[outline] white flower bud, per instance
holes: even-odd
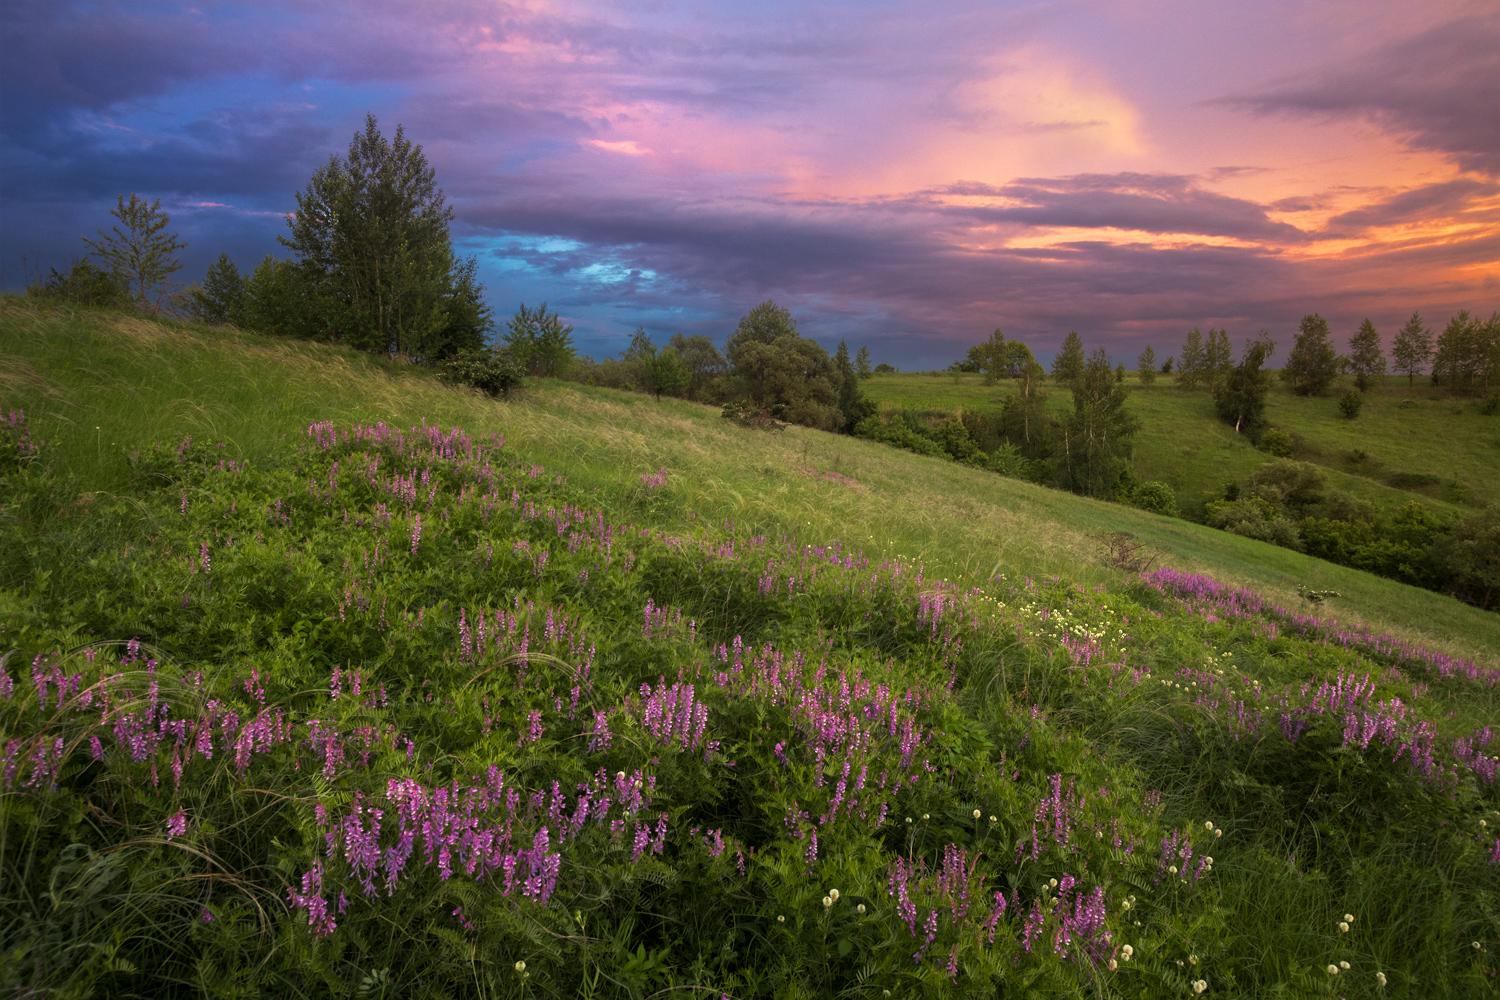
[[[1125,961],[1129,961],[1132,958],[1134,950],[1132,946],[1128,944],[1121,947],[1121,956]]]
[[[517,973],[524,973],[526,969],[526,964],[523,959],[515,963],[514,968]]]
[[[977,820],[981,818],[982,813],[980,809],[975,809],[972,813],[972,817]]]
[[[1206,821],[1204,825],[1205,829],[1211,831],[1215,828],[1211,821]]]
[[[778,923],[785,923],[785,915],[778,915],[776,919],[777,919]]]
[[[828,894],[835,903],[840,897],[840,892],[836,888],[830,890]]]
[[[831,896],[824,896],[822,902],[826,909],[827,908],[832,906],[833,902]]]
[[[1326,971],[1331,975],[1337,975],[1339,971],[1339,966],[1330,964],[1326,967]]]
[[[1355,920],[1355,918],[1352,914],[1346,913],[1343,917],[1344,922],[1352,924]]]
[[[1346,922],[1340,922],[1338,926],[1341,933],[1348,933],[1350,929],[1350,925]]]
[[[1376,980],[1379,987],[1384,988],[1387,984],[1387,976],[1382,972],[1376,972]]]
[[[866,905],[862,903],[857,905],[856,909],[859,914],[863,915],[866,911]]]

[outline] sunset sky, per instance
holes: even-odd
[[[680,330],[724,339],[746,308],[769,297],[791,308],[804,333],[831,347],[841,338],[903,368],[942,367],[998,327],[1047,355],[1071,328],[1128,363],[1146,343],[1173,354],[1188,327],[1226,326],[1236,343],[1264,328],[1286,345],[1303,313],[1322,312],[1341,344],[1368,315],[1388,340],[1413,309],[1438,328],[1461,307],[1487,316],[1500,306],[1500,3],[1325,0],[915,3],[429,2],[80,3],[10,0],[0,32],[0,216],[7,289],[20,285],[22,261],[62,267],[101,226],[118,192],[159,198],[188,244],[179,278],[195,281],[222,250],[246,270],[270,252],[312,170],[346,147],[368,111],[423,146],[457,215],[453,233],[461,253],[476,255],[497,318],[544,300],[573,324],[579,347],[598,358],[621,350],[639,325],[660,341]]]

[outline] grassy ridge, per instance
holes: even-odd
[[[1094,564],[1086,531],[1116,523],[1211,563],[1217,576],[1269,574],[1278,549],[861,443],[798,430],[769,436],[728,425],[710,410],[558,385],[498,404],[335,349],[7,304],[0,316],[0,377],[49,445],[37,463],[1,471],[0,626],[8,654],[0,682],[0,982],[82,995],[647,996],[670,990],[746,996],[1121,996],[1491,996],[1500,940],[1495,671],[1302,619],[1182,572],[1130,582]],[[1365,578],[1396,615],[1407,588]]]
[[[1335,612],[1427,646],[1492,663],[1500,654],[1500,618],[1445,597],[1200,526],[1049,490],[858,440],[792,427],[778,434],[751,434],[727,425],[713,408],[566,383],[543,384],[514,405],[444,388],[421,371],[393,369],[351,350],[180,326],[168,327],[117,315],[46,311],[12,300],[0,308],[0,383],[9,406],[25,406],[63,468],[74,470],[95,490],[128,492],[133,475],[125,458],[130,451],[190,435],[226,442],[228,455],[253,461],[277,452],[285,434],[298,435],[314,420],[449,423],[502,434],[517,448],[608,497],[664,466],[684,485],[680,507],[662,514],[668,521],[689,509],[716,522],[728,519],[761,533],[796,532],[804,537],[880,546],[918,561],[935,577],[1064,576],[1092,586],[1121,578],[1100,561],[1097,532],[1126,531],[1161,550],[1169,564],[1263,593],[1290,608],[1298,606],[1297,585],[1343,593]],[[977,377],[958,383],[946,375],[911,378],[922,392],[928,381],[980,391]],[[900,381],[889,376],[873,380],[875,394]],[[1245,462],[1263,461],[1261,453],[1240,446]],[[1204,422],[1202,434],[1216,434],[1218,425]]]

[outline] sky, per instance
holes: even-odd
[[[1437,330],[1460,308],[1486,316],[1500,307],[1500,6],[1490,0],[1259,0],[1255,3],[1170,0],[809,3],[405,0],[257,0],[251,3],[7,1],[0,46],[0,256],[7,288],[82,254],[122,192],[159,200],[186,244],[179,280],[198,280],[221,251],[247,270],[271,253],[313,170],[345,151],[368,112],[422,146],[456,215],[451,232],[459,253],[475,256],[496,318],[544,301],[574,327],[577,346],[599,359],[623,349],[638,326],[660,342],[679,331],[723,340],[750,307],[769,298],[792,310],[802,332],[832,348],[841,339],[905,370],[941,368],[999,328],[1048,357],[1071,329],[1126,363],[1149,342],[1161,357],[1176,351],[1189,327],[1225,327],[1237,343],[1263,330],[1288,347],[1303,314],[1321,312],[1341,343],[1369,316],[1388,342],[1414,310]]]

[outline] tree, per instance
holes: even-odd
[[[242,326],[269,335],[310,338],[318,335],[317,318],[321,311],[314,298],[316,292],[307,285],[305,272],[290,260],[275,258],[268,254],[244,282],[245,293],[241,313]]]
[[[647,337],[641,364],[646,390],[655,394],[658,403],[663,394],[676,395],[688,386],[690,373],[677,353],[669,347],[658,350]]]
[[[508,323],[503,339],[504,346],[513,360],[524,373],[539,376],[560,377],[576,358],[571,336],[574,327],[563,325],[558,314],[548,312],[545,301],[537,309],[528,309],[522,302]]]
[[[841,417],[840,430],[850,434],[861,421],[877,412],[876,406],[863,397],[857,372],[850,358],[846,342],[841,339],[834,358],[834,369],[839,382],[838,406]]]
[[[192,293],[192,311],[199,319],[211,324],[239,324],[242,320],[245,306],[246,282],[227,253],[221,253],[216,261],[210,265],[202,285]]]
[[[1181,352],[1176,372],[1176,383],[1186,389],[1193,389],[1204,377],[1205,355],[1201,332],[1195,327],[1188,332]]]
[[[799,336],[795,321],[788,310],[768,299],[752,308],[740,320],[735,331],[726,342],[725,355],[731,358],[740,346],[749,343],[771,344],[781,336]]]
[[[1488,391],[1500,368],[1500,313],[1484,323],[1463,310],[1451,319],[1438,339],[1436,354],[1432,366],[1434,384],[1447,384],[1452,391]]]
[[[725,356],[746,402],[778,418],[832,431],[844,425],[839,403],[844,381],[827,351],[815,341],[801,336],[789,311],[768,300],[749,310],[726,343]]]
[[[1421,373],[1432,358],[1433,352],[1431,335],[1422,322],[1419,313],[1415,312],[1398,334],[1393,345],[1392,358],[1396,371],[1408,374],[1410,389],[1414,383],[1414,375]]]
[[[872,377],[871,356],[867,346],[861,346],[855,357],[855,369],[857,374],[860,379],[868,379]]]
[[[1084,350],[1081,338],[1077,331],[1073,329],[1067,336],[1053,362],[1052,373],[1055,380],[1061,384],[1072,385],[1084,374],[1085,364]]]
[[[687,337],[678,332],[669,340],[669,346],[681,359],[688,373],[687,398],[697,400],[702,399],[709,393],[711,384],[725,373],[725,359],[709,337],[702,335]]]
[[[1106,352],[1101,347],[1090,354],[1081,375],[1073,385],[1074,412],[1068,421],[1060,472],[1065,484],[1076,491],[1097,497],[1109,496],[1118,485],[1130,450],[1130,440],[1139,428],[1139,421],[1124,409],[1128,391],[1115,380]]]
[[[1265,406],[1270,387],[1270,374],[1262,366],[1274,352],[1275,345],[1264,332],[1255,341],[1247,341],[1241,360],[1214,389],[1214,399],[1216,410],[1221,420],[1234,425],[1237,433],[1246,433],[1253,439],[1258,438],[1265,425]]]
[[[1168,356],[1168,358],[1163,362],[1160,370],[1163,375],[1172,373],[1174,363],[1174,359],[1172,356]]]
[[[1025,344],[1017,340],[1007,340],[998,327],[986,341],[969,349],[969,357],[975,365],[975,370],[983,372],[985,384],[992,384],[1002,378],[1019,378],[1035,361],[1035,357]]]
[[[1020,447],[1022,453],[1029,459],[1045,459],[1051,452],[1050,435],[1051,423],[1046,404],[1047,395],[1039,389],[1046,372],[1043,366],[1033,358],[1015,377],[1020,391],[1006,400],[1002,412],[1002,423],[1007,440]]]
[[[1156,353],[1151,345],[1147,345],[1143,352],[1137,358],[1138,376],[1142,384],[1148,386],[1153,384],[1157,377]]]
[[[98,241],[83,237],[84,242],[105,268],[120,277],[139,309],[159,314],[167,278],[181,268],[181,262],[171,255],[187,245],[178,241],[177,234],[163,232],[171,219],[160,208],[159,199],[149,205],[132,192],[128,204],[122,195],[117,196],[117,207],[109,213],[119,220],[109,235],[100,230]]]
[[[1232,348],[1225,328],[1216,330],[1210,328],[1204,348],[1202,379],[1212,391],[1228,376],[1234,365]]]
[[[1370,319],[1365,318],[1358,331],[1350,340],[1350,353],[1348,357],[1348,368],[1355,375],[1357,388],[1362,392],[1366,391],[1374,384],[1376,379],[1385,377],[1387,365],[1383,352],[1379,335]]]
[[[1283,381],[1289,382],[1298,395],[1320,395],[1326,392],[1338,373],[1339,359],[1331,341],[1327,321],[1315,312],[1304,317],[1299,326],[1299,332],[1281,374]]]
[[[454,216],[420,146],[412,145],[399,125],[391,141],[382,136],[374,115],[367,115],[364,132],[355,134],[345,159],[334,156],[314,173],[304,192],[297,194],[297,213],[288,217],[290,236],[277,239],[296,253],[319,314],[315,321],[326,335],[364,349],[412,353],[435,358],[482,347],[491,325],[474,266],[461,264],[453,254],[448,229]]]

